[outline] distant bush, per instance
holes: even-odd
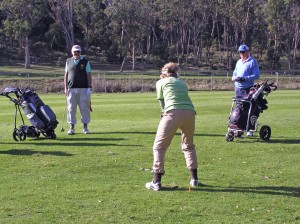
[[[93,93],[108,93],[141,92],[151,92],[155,91],[155,87],[156,79],[125,78],[117,79],[93,78]],[[22,89],[28,87],[37,92],[44,93],[64,93],[64,85],[62,79],[44,79],[42,80],[4,80],[0,81],[0,92],[3,92],[6,87],[18,88]],[[186,83],[190,91],[230,90],[234,90],[234,86],[230,78],[223,77],[215,78],[204,77],[190,78],[181,77]],[[300,76],[285,76],[283,75],[279,77],[278,84],[278,89],[300,89]],[[276,76],[271,77],[270,81],[276,82]],[[264,80],[263,76],[260,80]]]

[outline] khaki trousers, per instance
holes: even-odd
[[[190,171],[198,168],[197,157],[194,142],[193,144],[193,139],[195,128],[195,112],[191,110],[185,110],[175,109],[177,110],[172,110],[165,113],[164,114],[160,121],[157,131],[153,147],[153,154],[154,158],[153,167],[153,173],[164,173],[164,167],[165,155],[168,148],[177,130],[180,129],[181,131],[181,147],[185,157],[187,167]]]
[[[77,104],[78,106],[80,111],[81,117],[81,122],[86,124],[90,123],[90,95],[87,94],[87,89],[89,88],[70,88],[68,91],[67,101],[68,103],[68,112],[67,119],[68,123],[73,124],[75,125],[77,121],[76,116],[77,108]]]

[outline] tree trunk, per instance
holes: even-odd
[[[135,54],[135,44],[133,40],[132,47],[132,71],[135,71],[135,61],[136,63]]]
[[[177,59],[177,63],[180,64],[180,57],[179,48],[179,44],[177,41],[176,46]]]
[[[26,37],[25,40],[25,69],[30,69],[30,53],[29,44],[28,37]]]
[[[151,43],[151,35],[149,35],[147,39],[147,53],[146,60],[148,64],[149,62],[150,58],[150,54],[151,52],[150,51],[151,47],[150,49]]]
[[[64,33],[66,41],[66,48],[69,52],[74,44],[74,34],[73,13],[73,1],[59,0],[55,1],[49,1],[50,6],[52,10],[50,13],[50,15],[61,27],[63,33]]]
[[[126,56],[124,56],[120,69],[120,72],[123,72],[123,68],[126,60]]]

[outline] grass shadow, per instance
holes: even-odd
[[[287,139],[289,138],[283,139],[270,139],[266,141],[261,139],[258,137],[242,137],[238,138],[234,138],[240,143],[248,143],[250,142],[245,140],[251,140],[262,143],[271,144],[300,144],[300,139]]]
[[[85,137],[76,137],[76,135],[73,135],[69,137],[59,138],[54,139],[49,142],[45,143],[45,140],[50,140],[46,138],[41,138],[22,141],[22,142],[23,143],[14,141],[9,143],[0,143],[1,144],[9,144],[13,145],[17,144],[34,145],[38,146],[39,145],[43,146],[47,145],[56,146],[86,147],[94,146],[97,147],[108,146],[129,147],[127,146],[134,147],[140,147],[144,145],[124,144],[118,144],[115,142],[119,142],[127,139],[125,138],[107,138]],[[114,143],[109,143],[112,142]]]
[[[92,134],[143,134],[154,135],[155,137],[156,133],[157,132],[131,132],[125,131],[123,132],[101,132],[89,133],[89,135]],[[225,139],[225,133],[224,135],[222,134],[201,134],[195,133],[194,136],[204,136],[215,137],[213,136],[218,137],[224,137]],[[174,135],[179,136],[182,134],[178,132]]]
[[[202,184],[201,186],[192,188],[187,187],[185,188],[180,187],[176,186],[172,187],[163,187],[162,190],[165,191],[196,191],[216,193],[220,192],[229,193],[251,193],[258,194],[277,195],[293,197],[300,197],[300,188],[293,187],[277,186],[279,187],[273,186],[249,187],[229,187],[211,186]]]
[[[30,156],[36,154],[46,155],[63,156],[73,156],[73,154],[63,152],[59,151],[37,151],[25,149],[10,149],[12,150],[0,151],[0,154],[18,155],[23,155]]]
[[[76,135],[74,135],[71,137],[58,138],[55,140],[52,141],[75,141],[73,140],[78,141],[122,141],[127,139],[125,138],[110,138],[96,137],[92,137],[88,138],[90,137],[84,138],[76,137]]]
[[[267,142],[270,143],[275,144],[279,143],[286,144],[300,144],[300,139],[271,139]]]
[[[125,144],[104,143],[100,143],[90,142],[92,143],[86,142],[78,142],[74,143],[74,139],[76,141],[74,138],[72,142],[57,142],[53,141],[52,143],[47,143],[47,144],[40,142],[23,142],[20,144],[25,145],[43,146],[47,145],[56,146],[75,147],[89,147],[93,146],[98,147],[109,146],[128,147],[140,147],[144,145]],[[19,144],[17,143],[5,143],[8,144]]]

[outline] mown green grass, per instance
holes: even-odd
[[[64,73],[64,67],[62,66],[58,67],[52,64],[33,64],[30,69],[25,69],[21,63],[14,63],[13,65],[9,64],[2,65],[0,68],[0,76],[2,80],[8,81],[13,80],[43,80],[51,78],[59,78],[63,79]],[[131,68],[124,69],[124,71],[120,72],[120,65],[102,65],[93,67],[92,68],[92,73],[94,77],[100,78],[113,79],[111,80],[120,79],[131,79],[135,78],[142,79],[157,79],[160,73],[160,69],[150,68],[143,70],[137,68],[136,71],[132,71]],[[226,77],[226,71],[217,71],[199,70],[183,69],[180,74],[183,77],[187,79],[195,78],[199,77],[204,78],[211,78],[211,76],[222,77]]]
[[[1,168],[0,191],[0,224],[23,223],[139,223],[299,223],[300,218],[299,149],[300,140],[299,117],[300,104],[299,91],[282,91],[278,90],[268,96],[269,108],[259,118],[260,123],[269,125],[272,129],[272,135],[269,142],[261,141],[257,134],[252,138],[236,139],[232,142],[225,142],[225,136],[231,102],[232,92],[190,92],[191,97],[196,107],[197,115],[195,141],[197,147],[199,164],[199,177],[204,186],[189,190],[189,178],[183,155],[180,149],[180,134],[175,136],[167,154],[165,167],[166,173],[162,181],[164,190],[160,192],[149,191],[143,185],[152,178],[150,170],[152,163],[152,146],[160,114],[159,107],[154,93],[96,94],[92,96],[93,113],[90,126],[91,134],[85,135],[81,133],[82,126],[77,124],[75,136],[66,136],[68,125],[63,121],[65,100],[62,94],[41,95],[42,100],[54,110],[60,123],[56,129],[57,140],[49,140],[42,137],[37,140],[27,138],[24,142],[16,142],[12,139],[14,106],[6,97],[1,97],[0,122],[0,154]],[[61,132],[62,124],[65,130]]]
[[[0,76],[2,80],[21,80],[25,79],[34,80],[42,80],[52,78],[63,78],[64,74],[64,61],[58,66],[55,62],[32,64],[30,65],[30,69],[25,69],[23,62],[14,61],[10,63],[0,63]],[[120,70],[121,65],[113,64],[106,64],[98,63],[91,61],[92,73],[94,77],[102,78],[115,79],[137,78],[152,79],[157,79],[160,73],[160,68],[156,68],[154,65],[142,69],[137,65],[135,71],[133,71],[131,66],[127,65],[121,73]],[[179,72],[180,76],[186,79],[203,78],[212,79],[210,78],[217,79],[227,77],[227,74],[231,79],[232,71],[224,70],[199,69],[186,67],[182,67]],[[272,79],[277,77],[274,75],[270,74],[270,71],[261,70],[261,78],[271,77]],[[294,76],[280,74],[280,79],[288,79],[291,77],[298,77]]]

